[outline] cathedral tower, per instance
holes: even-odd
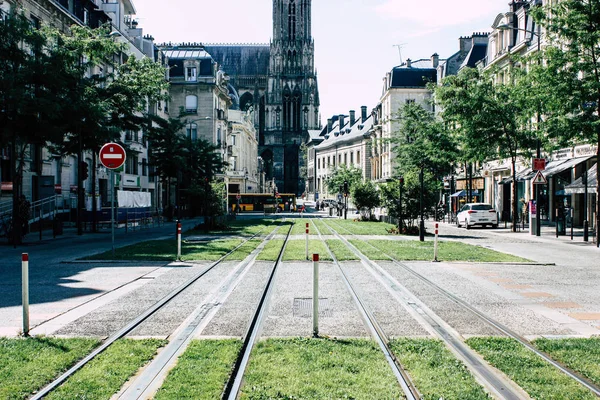
[[[319,129],[319,102],[317,82],[314,66],[314,44],[311,33],[311,0],[273,0],[273,36],[270,46],[269,70],[264,103],[259,105],[264,123],[260,130],[259,151],[265,163],[267,179],[274,179],[279,192],[301,194],[304,190],[304,182],[300,175],[300,171],[305,164],[300,148],[301,143],[305,142],[308,134],[307,130]]]

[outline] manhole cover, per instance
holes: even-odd
[[[310,298],[294,298],[293,309],[293,316],[303,318],[311,318],[313,314],[312,311],[313,305],[313,301],[312,297]],[[333,315],[332,310],[330,306],[330,302],[328,298],[319,298],[319,317],[332,317]]]

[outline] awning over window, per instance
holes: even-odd
[[[564,187],[565,194],[585,194],[585,187],[583,183],[583,177],[580,177],[572,183]],[[597,168],[595,163],[588,171],[588,176],[587,185],[588,193],[596,193],[597,181]]]
[[[462,190],[460,191],[455,193],[449,196],[452,197],[466,197],[468,193],[467,192],[466,190]],[[472,195],[477,196],[479,195],[479,193],[477,189],[476,189],[472,191]]]
[[[545,178],[549,178],[555,175],[572,168],[583,162],[584,162],[595,156],[587,156],[563,160],[559,160],[551,161],[546,165],[546,169],[542,172]],[[530,167],[518,172],[516,176],[517,181],[526,181],[531,179],[535,177],[537,171],[533,171]],[[512,176],[509,176],[500,181],[499,184],[506,184],[512,182]]]

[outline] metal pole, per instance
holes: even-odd
[[[313,336],[318,338],[319,331],[318,327],[319,305],[318,289],[319,271],[319,254],[313,254]]]
[[[584,230],[583,234],[585,235],[583,239],[585,243],[589,241],[589,232],[588,209],[588,172],[587,165],[583,168],[585,168],[583,177],[584,189],[584,203],[583,207],[584,211],[584,217],[583,226]]]
[[[181,261],[181,224],[179,221],[177,224],[177,261]]]
[[[436,221],[435,226],[435,231],[434,250],[434,262],[439,262],[438,259],[438,231],[439,225]]]
[[[421,188],[420,197],[420,216],[419,237],[420,241],[424,241],[425,228],[424,225],[424,206],[423,202],[424,194],[424,175],[423,166],[421,166],[420,177],[420,184]]]
[[[541,210],[539,202],[539,185],[534,185],[535,189],[536,215],[536,229],[535,236],[541,236]],[[537,148],[536,155],[538,159],[541,158],[541,144],[539,136],[539,132],[541,120],[541,104],[538,103],[537,124],[537,131],[538,135],[537,142]],[[541,35],[540,26],[538,23],[537,42],[537,46],[538,64],[542,63],[540,54],[541,48]]]
[[[402,234],[402,227],[403,223],[402,218],[402,191],[403,183],[403,179],[402,176],[399,180],[399,219],[398,217],[399,223],[399,234]]]
[[[115,245],[114,247],[115,239],[115,211],[114,213],[115,193],[114,170],[111,169],[110,174],[111,196],[111,234],[112,254],[113,258],[115,255]]]
[[[29,336],[29,278],[29,268],[28,253],[22,253],[22,294],[23,316],[23,336]]]
[[[309,223],[306,223],[306,231],[305,229],[306,235],[306,259],[309,260],[309,227]]]

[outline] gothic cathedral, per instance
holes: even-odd
[[[273,37],[270,46],[270,53],[268,77],[264,107],[264,126],[259,128],[259,154],[264,160],[268,179],[274,179],[280,192],[301,194],[304,190],[304,181],[299,172],[305,162],[299,146],[307,140],[307,131],[319,129],[319,100],[317,82],[314,65],[314,43],[311,33],[311,0],[273,0]]]

